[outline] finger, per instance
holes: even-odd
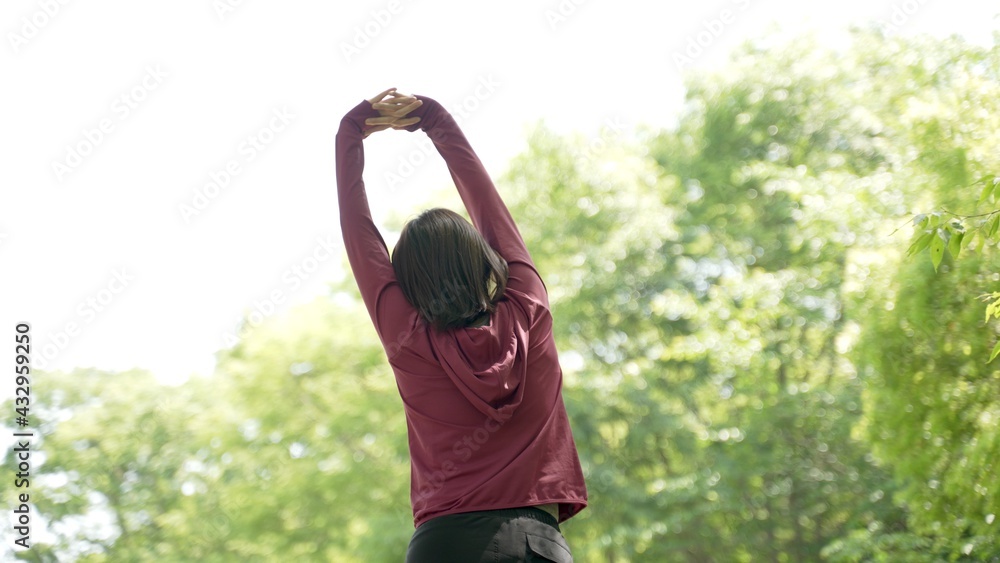
[[[373,103],[373,108],[380,111],[389,112],[398,110],[401,106],[400,104],[384,102]]]
[[[374,104],[375,103],[382,100],[384,98],[389,94],[395,91],[397,89],[394,87],[386,90],[382,92],[376,96],[369,99],[368,101]]]
[[[416,101],[418,101],[418,97],[406,95],[402,95],[392,98],[390,101],[395,104],[404,106],[411,104]]]
[[[379,110],[381,115],[386,116],[403,117],[409,113],[422,105],[422,100],[415,99],[404,106],[380,104],[377,104],[372,107]]]
[[[413,100],[417,99],[415,96],[404,94],[397,91],[394,91],[389,93],[385,100],[380,100],[386,103],[400,103],[404,104],[408,103]]]
[[[404,116],[410,112],[421,106],[423,102],[421,100],[414,98],[413,101],[403,108],[399,110],[399,115]]]
[[[420,117],[414,117],[410,118],[397,119],[399,120],[393,122],[392,127],[397,129],[404,128],[408,127],[420,121]]]
[[[365,137],[369,136],[374,133],[380,131],[385,130],[391,127],[390,125],[386,124],[381,124],[383,125],[378,125],[369,129],[365,131],[363,136]]]
[[[392,116],[381,116],[379,117],[372,117],[365,120],[366,125],[374,126],[383,124],[390,125],[399,118]]]
[[[417,100],[417,98],[412,96],[399,96],[381,100],[377,102],[377,105],[388,107],[400,107],[408,105]]]

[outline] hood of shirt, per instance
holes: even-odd
[[[465,398],[482,413],[501,423],[510,418],[522,401],[524,388],[523,384],[527,366],[526,358],[528,342],[527,317],[514,302],[504,300],[499,302],[488,326],[452,330],[435,334],[431,339],[433,349],[443,369]]]

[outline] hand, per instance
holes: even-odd
[[[397,92],[395,88],[391,88],[367,100],[378,111],[380,116],[366,119],[365,124],[372,127],[365,132],[365,137],[375,132],[387,129],[403,129],[420,121],[419,117],[406,117],[407,114],[422,105],[422,101],[414,97]]]

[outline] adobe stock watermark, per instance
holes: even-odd
[[[605,150],[616,141],[622,138],[625,129],[627,125],[619,116],[612,116],[605,119],[602,127],[597,137],[590,141],[577,157],[586,161],[594,161],[596,156]]]
[[[371,11],[369,19],[364,23],[354,28],[354,33],[350,41],[341,41],[340,47],[346,61],[349,65],[354,57],[360,55],[392,22],[403,10],[402,0],[389,0],[384,8]]]
[[[618,458],[610,458],[610,463],[606,462],[601,465],[596,465],[591,462],[581,461],[584,478],[589,489],[601,492],[611,492],[615,481],[622,478],[626,474],[623,464],[619,463]]]
[[[466,434],[454,443],[449,457],[441,462],[438,467],[428,478],[428,482],[420,486],[416,492],[413,500],[418,501],[423,500],[446,486],[449,478],[453,476],[458,472],[460,463],[468,461],[475,452],[485,447],[494,434],[502,428],[504,421],[499,421],[487,415],[484,423]]]
[[[882,29],[888,34],[897,32],[924,6],[928,3],[928,0],[906,0],[900,3],[893,3],[891,13],[889,19],[881,22]]]
[[[211,533],[224,540],[228,539],[232,533],[233,522],[237,522],[245,516],[249,503],[253,503],[254,499],[243,496],[235,496],[222,494],[204,498],[213,506],[204,511],[204,526],[203,531]],[[254,460],[249,472],[242,477],[256,482],[262,485],[274,477],[287,471],[288,464],[295,458],[291,455],[283,456],[277,456],[272,452],[268,451],[269,458],[258,455]],[[229,461],[214,462],[214,468],[224,468],[226,472],[237,471],[244,471],[241,467],[234,465]],[[188,476],[203,475],[210,470],[208,465],[204,470],[197,472],[188,472]],[[182,484],[182,493],[187,496],[194,493],[198,488],[193,488],[186,491]],[[269,442],[264,444],[265,448],[276,444]],[[208,490],[213,491],[214,487],[207,483]],[[223,452],[223,456],[229,455]]]
[[[103,287],[93,294],[86,297],[77,304],[75,312],[79,320],[72,320],[65,323],[62,328],[54,333],[47,333],[47,342],[37,344],[38,348],[33,360],[35,367],[39,369],[44,369],[82,333],[82,328],[91,324],[118,299],[119,295],[127,289],[134,280],[126,267],[112,270],[110,277]]]
[[[558,26],[569,20],[572,16],[576,14],[578,8],[588,0],[559,0],[559,2],[544,12],[544,15],[552,31],[555,31]]]
[[[220,22],[223,21],[230,14],[245,3],[245,0],[212,0],[212,7],[218,17]]]
[[[684,70],[685,66],[690,65],[715,43],[718,38],[722,35],[726,28],[736,22],[738,18],[738,12],[746,11],[750,5],[750,0],[731,0],[730,4],[736,9],[727,7],[722,9],[715,18],[702,20],[702,29],[692,35],[689,35],[683,49],[675,50],[671,56],[678,71]]]
[[[65,155],[60,159],[51,160],[51,166],[57,180],[61,183],[67,174],[71,173],[81,166],[86,158],[92,154],[100,146],[105,143],[110,135],[115,132],[117,124],[126,121],[143,103],[149,96],[151,92],[159,88],[168,74],[162,70],[159,64],[146,66],[144,75],[136,85],[124,91],[114,99],[109,108],[109,115],[99,118],[95,127],[82,129],[78,140],[65,145]]]
[[[188,224],[205,210],[231,184],[234,179],[243,173],[245,167],[255,160],[276,138],[278,133],[283,132],[292,122],[296,116],[289,111],[285,105],[280,108],[273,108],[269,119],[264,125],[248,136],[235,149],[236,154],[223,165],[208,174],[208,182],[195,189],[189,201],[178,204],[178,210],[181,217]]]
[[[430,158],[437,154],[431,135],[419,135],[416,141],[417,146],[405,155],[398,158],[395,170],[385,171],[384,178],[387,188],[393,190],[414,174],[420,166]],[[481,104],[493,96],[501,84],[491,74],[478,77],[477,83],[472,92],[456,103],[446,108],[460,127],[480,108]]]
[[[21,48],[25,46],[36,37],[62,12],[63,7],[69,4],[70,0],[37,0],[39,9],[28,16],[22,16],[16,31],[7,32],[8,41],[15,55],[20,53]]]
[[[299,289],[307,279],[319,270],[323,263],[338,255],[340,247],[339,241],[331,234],[324,237],[316,237],[316,243],[309,252],[290,267],[283,271],[280,277],[281,284],[269,291],[264,297],[254,300],[250,312],[240,318],[233,330],[223,332],[221,338],[224,346],[228,348],[235,345],[268,318],[276,313],[282,305],[286,304],[288,297]]]

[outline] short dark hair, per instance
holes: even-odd
[[[486,241],[471,223],[453,211],[441,207],[425,211],[405,225],[392,254],[391,259],[397,280],[406,298],[430,324],[441,330],[471,326],[486,313],[493,313],[505,290],[509,272],[507,263]]]

